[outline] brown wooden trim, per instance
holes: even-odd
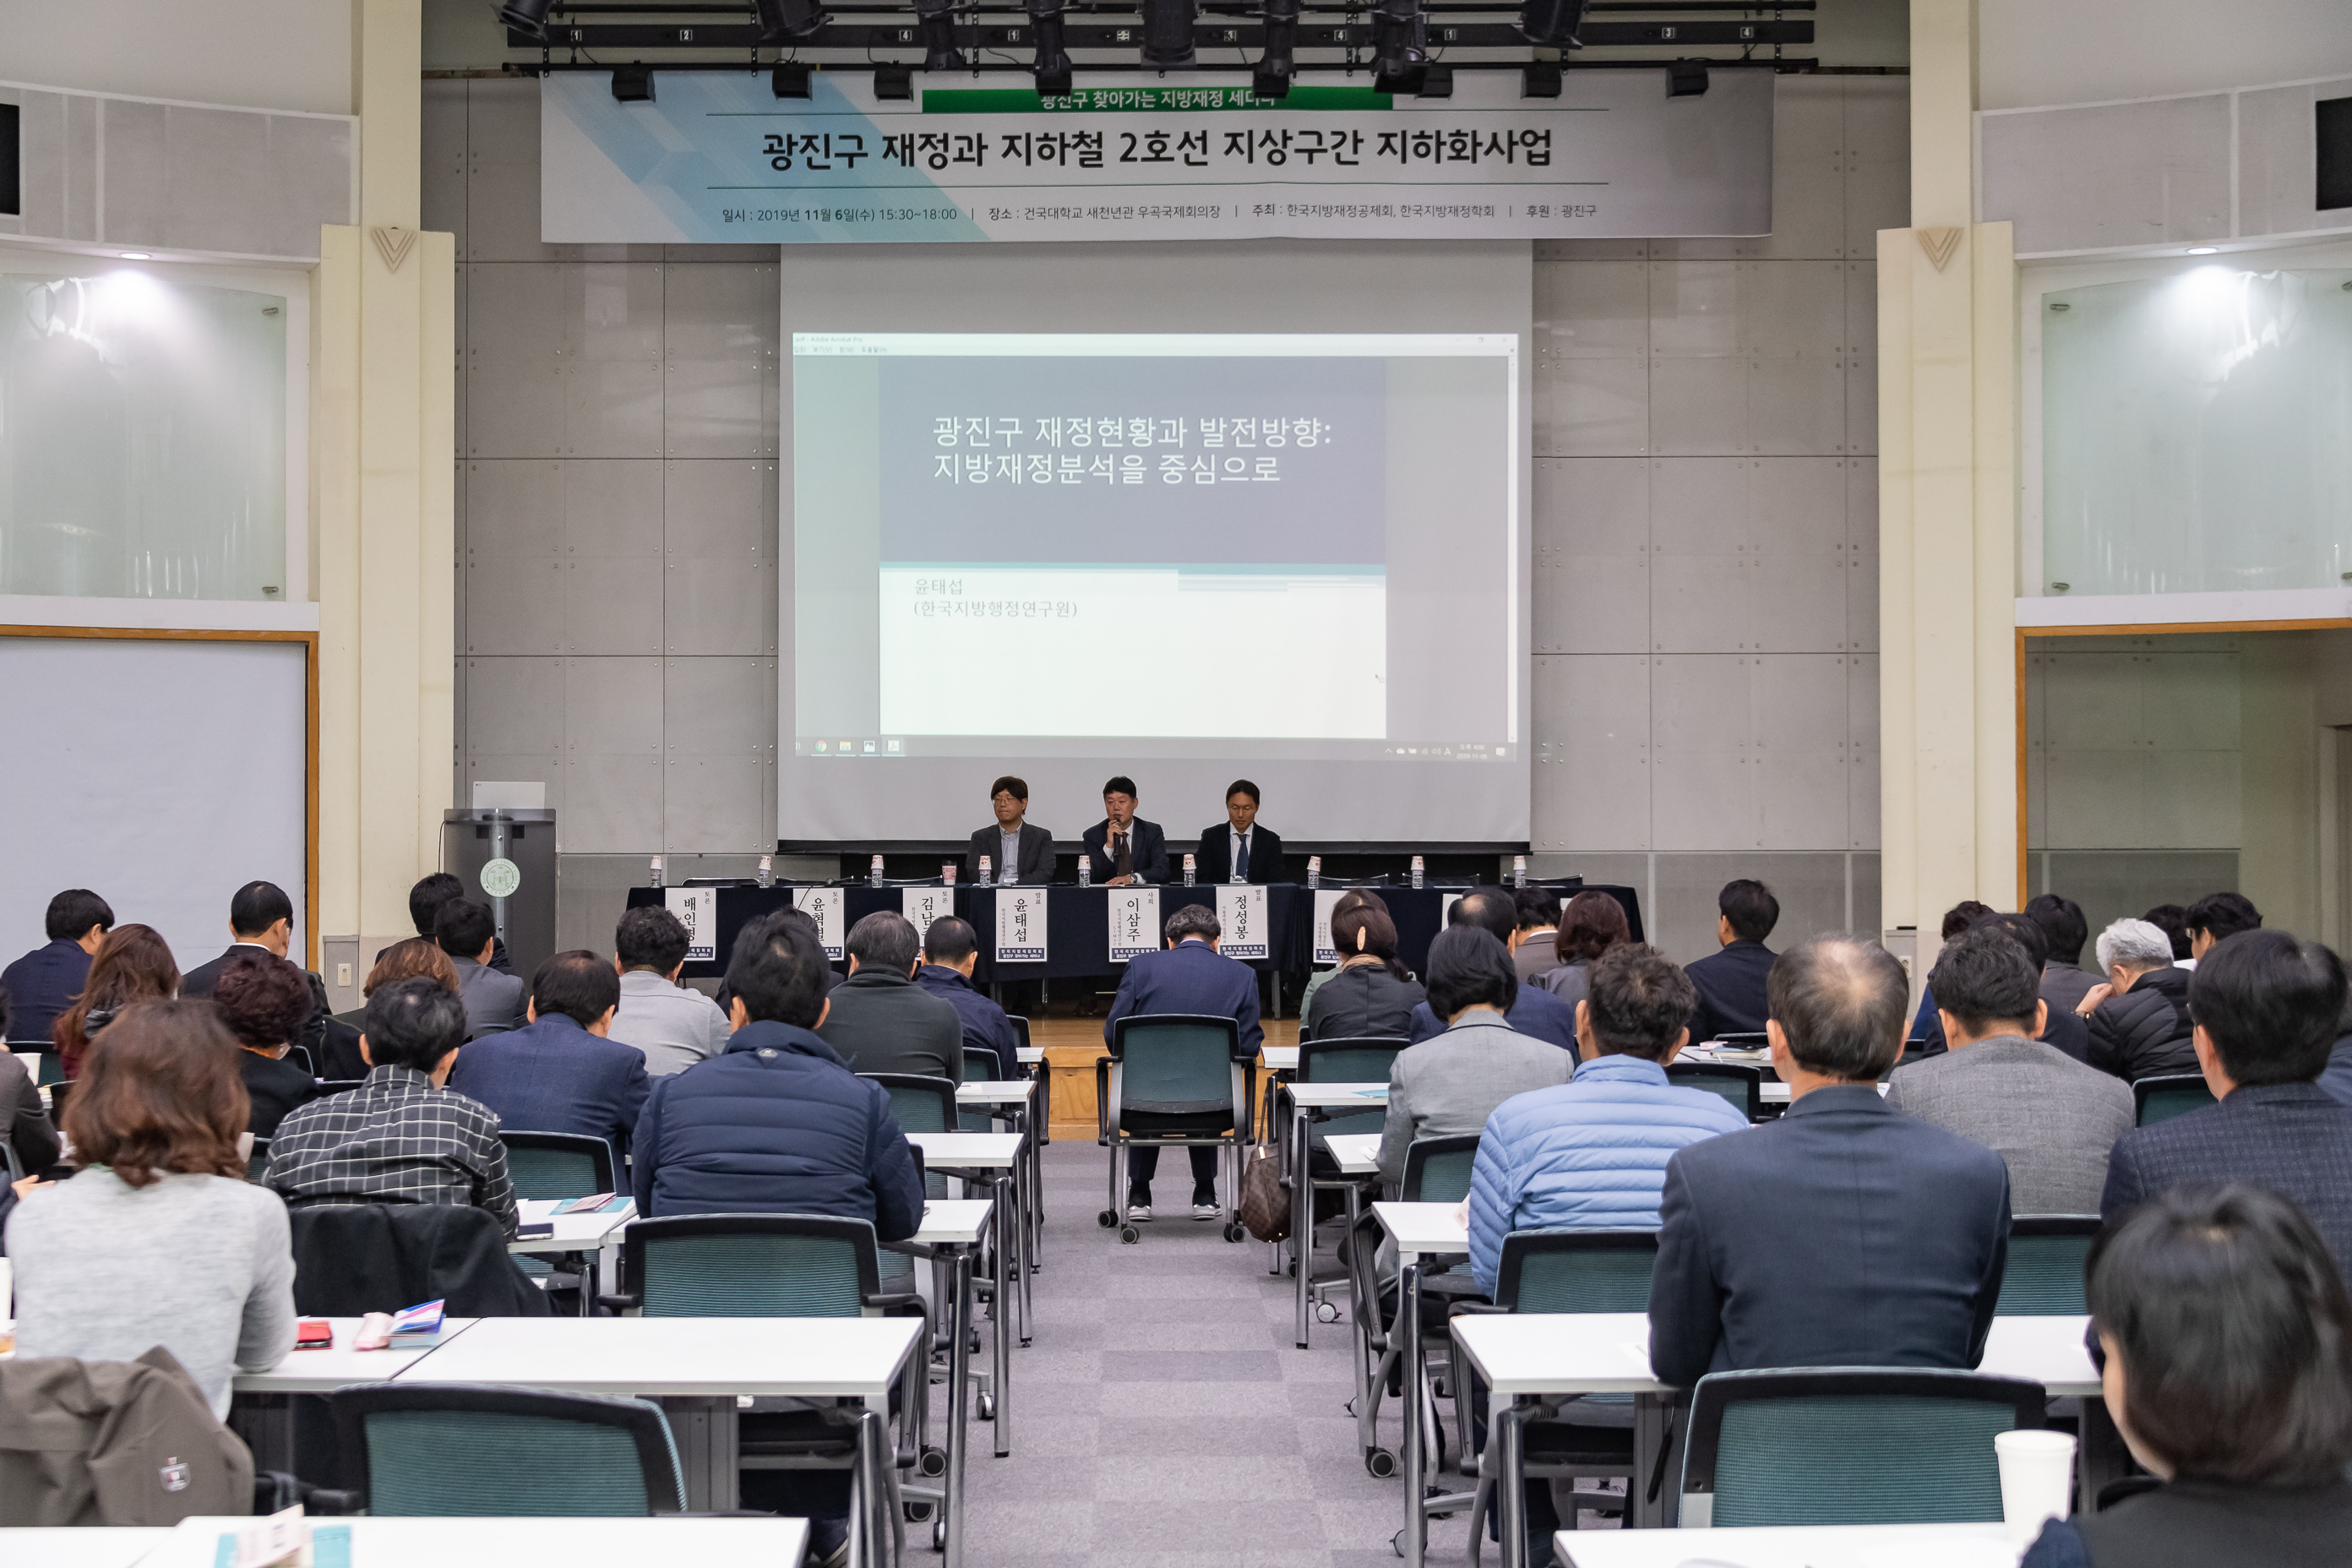
[[[0,637],[32,638],[61,638],[303,644],[306,655],[306,777],[305,916],[309,959],[306,967],[316,970],[321,951],[318,925],[320,864],[320,634],[314,631],[62,626],[0,624]]]
[[[2018,627],[2021,637],[2097,636],[2122,636],[2196,635],[2221,633],[2352,628],[2352,618],[2319,618],[2315,619],[2199,623],[2124,624],[2113,625]]]

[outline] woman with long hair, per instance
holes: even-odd
[[[64,1075],[69,1079],[80,1077],[80,1065],[93,1039],[126,1006],[143,1000],[169,1000],[177,994],[182,977],[168,945],[152,927],[135,923],[119,926],[106,935],[93,959],[84,990],[53,1025],[52,1037],[61,1058]]]

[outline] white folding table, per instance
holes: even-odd
[[[1312,1233],[1313,1211],[1312,1184],[1308,1176],[1311,1120],[1305,1112],[1314,1109],[1347,1109],[1360,1110],[1386,1107],[1388,1083],[1337,1082],[1299,1083],[1293,1080],[1277,1086],[1293,1104],[1290,1172],[1293,1197],[1291,1251],[1295,1266],[1295,1338],[1297,1348],[1307,1348],[1313,1249]]]
[[[1042,1212],[1044,1121],[1038,1108],[1045,1079],[1033,1078],[1010,1080],[976,1080],[958,1085],[958,1105],[996,1107],[1027,1136],[1015,1196],[1020,1199],[1023,1223],[1015,1270],[1022,1293],[1022,1342],[1029,1342],[1028,1326],[1033,1311],[1028,1276],[1039,1268],[1038,1250],[1042,1247],[1043,1217]]]
[[[528,1237],[518,1237],[509,1243],[508,1251],[519,1255],[583,1253],[591,1259],[591,1276],[581,1283],[581,1316],[591,1315],[594,1302],[605,1281],[618,1279],[621,1232],[638,1215],[633,1197],[623,1195],[610,1211],[558,1215],[552,1212],[563,1200],[518,1200],[519,1220],[525,1225],[545,1223],[552,1227],[549,1235]]]
[[[1022,1161],[1025,1133],[919,1132],[908,1134],[908,1142],[922,1149],[927,1168],[971,1174],[967,1180],[986,1180],[992,1190],[996,1234],[993,1315],[994,1453],[998,1458],[1009,1455],[1009,1328],[1021,1308],[1013,1282],[1013,1255],[1018,1243],[1006,1241],[1021,1228],[1012,1223],[1014,1179]],[[1023,1342],[1027,1342],[1025,1322],[1021,1325]]]
[[[132,1568],[166,1542],[173,1531],[167,1528],[122,1527],[77,1528],[0,1528],[0,1563],[10,1568]]]
[[[963,1545],[963,1500],[965,1495],[971,1338],[972,1321],[973,1259],[992,1225],[996,1205],[991,1199],[927,1200],[922,1225],[910,1242],[945,1253],[951,1261],[950,1353],[948,1421],[946,1425],[948,1466],[944,1507],[944,1568],[960,1568]],[[1003,1410],[1003,1386],[992,1384],[996,1411]]]
[[[1261,1047],[1260,1057],[1265,1069],[1273,1072],[1296,1072],[1300,1053],[1298,1046],[1279,1046],[1267,1044]]]
[[[1580,1531],[1561,1531],[1554,1538],[1555,1557],[1570,1568],[1685,1568],[1693,1563],[1738,1564],[1742,1568],[1860,1568],[1878,1564],[1903,1564],[1909,1568],[2014,1568],[2021,1553],[2000,1523],[1969,1523]]]
[[[783,1518],[314,1518],[314,1552],[320,1533],[348,1531],[348,1561],[356,1568],[446,1568],[450,1564],[537,1561],[692,1563],[697,1568],[773,1568],[800,1562],[806,1549],[807,1521]],[[100,1536],[140,1534],[158,1538],[138,1568],[210,1568],[228,1559],[222,1539],[252,1519],[196,1517],[168,1531],[86,1531],[72,1533]],[[6,1532],[0,1532],[0,1560],[13,1568],[37,1568],[37,1560],[25,1562],[7,1554]],[[76,1560],[57,1559],[60,1568]]]
[[[1342,1174],[1357,1176],[1369,1175],[1376,1173],[1379,1147],[1383,1138],[1381,1133],[1327,1135],[1326,1145]]]
[[[329,1318],[333,1336],[331,1346],[318,1349],[290,1351],[275,1367],[259,1373],[237,1372],[233,1380],[232,1426],[253,1450],[257,1469],[296,1470],[291,1395],[328,1394],[356,1384],[389,1381],[467,1331],[479,1320],[446,1318],[439,1338],[431,1344],[362,1352],[352,1348],[362,1319],[354,1317]]]

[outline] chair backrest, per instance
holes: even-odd
[[[910,1074],[861,1074],[862,1078],[884,1087],[888,1096],[892,1113],[903,1133],[945,1132],[959,1131],[954,1083],[945,1078]]]
[[[253,1139],[248,1157],[247,1175],[248,1182],[257,1184],[261,1182],[269,1160],[270,1138],[257,1136]]]
[[[355,1385],[330,1396],[344,1454],[357,1457],[371,1516],[514,1517],[644,1516],[683,1510],[681,1470],[669,1427],[659,1407],[646,1400],[570,1394],[500,1386],[389,1383]]]
[[[1652,1276],[1657,1250],[1657,1232],[1642,1231],[1520,1231],[1505,1237],[1498,1264],[1496,1302],[1512,1310],[1537,1313],[1647,1312]]]
[[[617,1163],[608,1141],[597,1136],[530,1131],[503,1131],[499,1135],[506,1148],[508,1170],[517,1199],[566,1199],[616,1192]]]
[[[1751,1121],[1761,1115],[1761,1068],[1744,1064],[1676,1061],[1666,1065],[1665,1071],[1671,1084],[1717,1094]]]
[[[395,1311],[417,1302],[443,1300],[451,1317],[543,1317],[551,1314],[550,1298],[520,1272],[499,1221],[486,1209],[451,1205],[402,1203],[290,1206],[289,1212],[296,1310],[305,1316],[354,1317],[373,1311]]]
[[[2004,1274],[1996,1308],[1997,1315],[2087,1315],[2085,1291],[2087,1255],[2102,1224],[2098,1215],[2021,1215],[2012,1219]]]
[[[1394,1058],[1410,1044],[1401,1037],[1351,1037],[1300,1042],[1297,1076],[1299,1082],[1385,1083],[1390,1080]]]
[[[1120,1067],[1119,1101],[1123,1109],[1162,1113],[1204,1113],[1231,1106],[1238,1116],[1243,1109],[1234,1102],[1233,1068],[1239,1057],[1239,1027],[1234,1018],[1213,1016],[1160,1015],[1127,1016],[1113,1022],[1109,1055]]]
[[[966,1044],[961,1047],[962,1069],[960,1082],[988,1081],[1009,1081],[1015,1074],[1011,1070],[1013,1064],[1001,1061],[992,1048]]]
[[[2133,1082],[2137,1125],[2147,1126],[2218,1103],[2201,1074],[2150,1076]]]
[[[1017,1035],[1017,1048],[1024,1049],[1032,1047],[1032,1042],[1029,1018],[1024,1015],[1007,1014],[1008,1019]]]
[[[1468,1195],[1480,1135],[1475,1134],[1414,1139],[1407,1150],[1400,1184],[1400,1198],[1407,1202],[1458,1203]]]
[[[1679,1522],[1687,1527],[1999,1521],[2003,1514],[1993,1437],[2001,1431],[2042,1426],[2047,1394],[2041,1384],[1941,1369],[1833,1368],[1721,1373],[1706,1375],[1694,1390]]]
[[[679,1215],[634,1222],[624,1233],[624,1288],[641,1298],[643,1315],[656,1317],[856,1317],[879,1289],[878,1243],[867,1220],[806,1215]]]

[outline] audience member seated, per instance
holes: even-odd
[[[458,973],[451,960],[430,937],[418,937],[394,943],[380,953],[362,984],[362,1005],[346,1013],[334,1016],[334,1021],[349,1025],[354,1030],[364,1027],[366,1016],[365,999],[372,997],[376,989],[395,980],[417,976],[427,977],[456,994],[461,989]],[[366,1069],[363,1064],[358,1072],[348,1075],[321,1072],[320,1077],[364,1077]]]
[[[52,1039],[62,1059],[62,1073],[68,1079],[79,1078],[80,1061],[92,1041],[123,1007],[139,1001],[173,999],[178,992],[182,979],[167,944],[152,927],[133,922],[110,931],[95,954],[83,989],[52,1026]]]
[[[2188,908],[2181,921],[2189,940],[2190,963],[2200,962],[2218,942],[2238,933],[2262,928],[2263,919],[2254,905],[2240,893],[2225,891],[2207,895]]]
[[[1692,1023],[1694,1040],[1704,1042],[1729,1034],[1763,1032],[1767,1015],[1766,984],[1777,955],[1763,944],[1778,922],[1780,904],[1763,882],[1742,879],[1728,883],[1719,891],[1717,937],[1721,951],[1689,964],[1686,972],[1697,992],[1699,1004]]]
[[[572,950],[551,956],[533,975],[526,1026],[468,1043],[446,1079],[450,1089],[487,1107],[503,1131],[567,1133],[604,1138],[617,1157],[625,1155],[650,1084],[642,1051],[608,1037],[620,994],[618,977],[609,963],[588,950]]]
[[[2097,982],[2098,977],[2079,966],[2082,951],[2088,940],[2088,924],[2079,905],[2062,896],[2046,893],[2028,901],[2022,912],[2042,931],[2047,951],[2040,990],[2053,1016],[2073,1013],[2083,995]]]
[[[65,1112],[65,1128],[81,1169],[73,1180],[43,1186],[24,1198],[6,1222],[6,1251],[15,1267],[17,1356],[130,1362],[160,1344],[178,1361],[225,1419],[236,1370],[261,1371],[278,1363],[294,1343],[293,1268],[287,1211],[275,1194],[247,1182],[238,1143],[250,1114],[231,1038],[214,1006],[201,1001],[145,1001],[125,1006],[91,1048]]]
[[[469,1039],[520,1026],[527,1000],[527,987],[521,979],[487,967],[493,952],[495,921],[489,909],[467,900],[454,900],[443,905],[436,915],[435,941],[455,968]]]
[[[1392,1197],[1400,1188],[1408,1148],[1415,1139],[1478,1133],[1498,1105],[1517,1095],[1567,1083],[1576,1069],[1575,1057],[1515,1027],[1506,1016],[1514,997],[1527,994],[1504,943],[1481,924],[1465,922],[1450,927],[1433,942],[1427,962],[1427,1007],[1445,1020],[1444,1032],[1402,1050],[1393,1058],[1378,1167],[1383,1188]]]
[[[517,1230],[517,1210],[496,1116],[480,1103],[445,1087],[466,1036],[466,1017],[459,996],[430,979],[413,977],[381,985],[371,998],[360,1049],[373,1068],[360,1089],[315,1100],[286,1116],[274,1138],[264,1180],[292,1206],[409,1203],[477,1206],[492,1213],[510,1239]]]
[[[1930,986],[1924,987],[1919,1005],[1910,1026],[1906,1044],[1917,1040],[1922,1056],[1934,1056],[1948,1048],[1938,1020],[1938,1005]],[[1974,900],[1964,900],[1946,911],[1940,923],[1939,937],[1942,942],[1949,942],[1981,920],[1994,913],[1990,907]]]
[[[458,878],[446,872],[436,872],[421,879],[413,886],[407,900],[412,922],[419,937],[431,942],[436,935],[437,914],[443,904],[465,897],[464,885]],[[492,937],[492,955],[486,966],[510,976],[514,973],[502,937]],[[380,963],[390,948],[380,951],[375,959]]]
[[[1561,902],[1556,892],[1541,888],[1515,889],[1514,897],[1517,923],[1510,947],[1517,972],[1522,983],[1535,983],[1539,976],[1560,965],[1555,944],[1562,914]]]
[[[1997,912],[1981,917],[1972,929],[1990,929],[2004,932],[2022,949],[2039,977],[2043,972],[2049,943],[2042,926],[2024,913]],[[2079,1014],[2053,1007],[2048,1010],[2042,1028],[2034,1038],[2058,1050],[2075,1062],[2084,1062],[2088,1056],[2089,1039],[2087,1020]],[[1941,1036],[1940,1019],[1937,1033]]]
[[[220,974],[211,997],[239,1047],[236,1063],[251,1105],[247,1131],[256,1138],[271,1138],[284,1116],[320,1095],[315,1076],[289,1057],[292,1040],[310,1014],[311,997],[304,973],[289,962],[264,953],[240,957]]]
[[[1563,909],[1554,941],[1556,965],[1538,977],[1536,983],[1571,1008],[1586,995],[1587,973],[1591,963],[1608,951],[1631,942],[1630,926],[1622,908],[1612,895],[1587,889],[1573,896]]]
[[[2096,957],[2108,980],[2089,989],[2075,1007],[2089,1022],[2088,1065],[2126,1079],[2198,1071],[2187,998],[2193,972],[2174,964],[2169,939],[2150,922],[2123,919],[2113,923],[2097,938]]]
[[[1699,1140],[1747,1130],[1748,1120],[1718,1094],[1669,1084],[1664,1067],[1689,1039],[1687,1021],[1696,1006],[1696,990],[1682,969],[1647,944],[1619,944],[1591,963],[1588,994],[1577,1004],[1581,1062],[1568,1083],[1505,1099],[1486,1121],[1475,1166],[1468,1214],[1471,1268],[1483,1293],[1494,1295],[1503,1238],[1514,1230],[1655,1229],[1666,1163],[1675,1151]]]
[[[615,965],[619,972],[618,1006],[611,1023],[610,1038],[640,1050],[646,1072],[656,1077],[676,1073],[721,1052],[731,1031],[726,1016],[706,994],[680,984],[690,940],[683,922],[666,908],[647,905],[625,910],[615,928]]]
[[[851,927],[845,942],[849,966],[848,977],[830,994],[830,1014],[817,1033],[855,1072],[864,1074],[915,1074],[961,1081],[962,1026],[957,1009],[916,985],[913,977],[919,955],[919,942],[912,923],[897,912],[882,910],[865,915]]]
[[[60,1147],[58,1137],[25,1061],[9,1052],[0,1051],[0,1136],[5,1136],[26,1174],[21,1180],[33,1182],[58,1162]],[[0,1032],[9,1024],[10,995],[0,989]],[[0,1189],[0,1225],[5,1225],[5,1189]]]
[[[979,947],[978,934],[969,922],[950,915],[933,921],[923,934],[923,962],[914,976],[917,986],[951,1006],[959,1020],[961,1047],[983,1048],[995,1054],[1000,1074],[1008,1079],[1018,1076],[1016,1050],[1020,1040],[1003,1007],[974,988],[970,978],[976,969]]]
[[[2193,969],[2192,945],[2187,928],[2187,907],[2173,902],[2152,907],[2141,918],[2165,932],[2172,945],[2173,963]]]
[[[1111,1039],[1118,1021],[1130,1016],[1188,1015],[1234,1018],[1243,1056],[1254,1058],[1263,1044],[1256,975],[1249,966],[1216,952],[1223,929],[1212,905],[1179,905],[1162,925],[1167,950],[1138,956],[1129,963],[1103,1028],[1106,1043]],[[1196,1221],[1220,1217],[1217,1187],[1218,1149],[1195,1145],[1188,1150],[1193,1176],[1192,1210]],[[1150,1190],[1160,1150],[1144,1145],[1130,1148],[1127,1217],[1139,1223],[1151,1219]],[[1162,1131],[1204,1131],[1189,1123],[1199,1119],[1171,1115]],[[1148,1130],[1154,1118],[1130,1111],[1123,1118],[1130,1130]]]
[[[1410,979],[1397,955],[1397,934],[1386,906],[1365,899],[1333,913],[1330,923],[1334,949],[1342,956],[1338,970],[1306,1007],[1301,1040],[1362,1038],[1406,1039],[1412,1026],[1413,1011],[1427,999],[1423,985]]]
[[[1517,982],[1516,965],[1512,968],[1516,990],[1505,1006],[1508,1027],[1571,1053],[1576,1049],[1574,1009],[1542,987]],[[1465,925],[1486,931],[1504,947],[1507,958],[1517,929],[1517,905],[1512,889],[1480,886],[1454,901],[1447,914],[1448,930]],[[1437,1036],[1448,1027],[1432,1002],[1425,1001],[1414,1009],[1409,1038],[1416,1044]],[[1572,1068],[1572,1061],[1562,1069],[1562,1079]]]
[[[2347,1014],[2337,1023],[2336,1039],[2331,1049],[2328,1064],[2316,1081],[2341,1102],[2352,1106],[2352,1003],[2347,1003]]]
[[[56,1019],[69,1007],[85,985],[95,952],[114,924],[113,913],[103,899],[87,889],[59,891],[48,903],[44,923],[48,941],[0,970],[0,993],[5,995],[11,1012],[5,1039],[47,1046]]]
[[[228,914],[233,943],[220,954],[185,973],[179,992],[184,998],[207,998],[230,963],[250,954],[285,959],[291,945],[293,908],[289,897],[272,882],[254,881],[242,886],[233,897]]]
[[[1769,1367],[1884,1365],[1974,1368],[1981,1357],[2002,1279],[2010,1219],[2007,1168],[1998,1153],[1884,1104],[1874,1082],[1900,1054],[1907,1000],[1907,981],[1897,961],[1875,943],[1839,933],[1810,939],[1783,953],[1770,973],[1768,1025],[1772,1065],[1792,1097],[1783,1118],[1741,1135],[1698,1142],[1671,1156],[1662,1194],[1660,1242],[1649,1307],[1652,1364],[1663,1382],[1686,1387],[1709,1372]]]
[[[2096,1213],[2111,1147],[2135,1125],[2135,1103],[2126,1084],[2082,1064],[2038,1037],[2050,1012],[2032,955],[1998,922],[1986,921],[1945,944],[1928,980],[1937,995],[1948,1052],[1896,1069],[1885,1095],[1887,1106],[1997,1151],[2009,1166],[2011,1209],[2021,1215],[2084,1215]]]
[[[1298,997],[1298,1016],[1303,1022],[1309,1016],[1314,1000],[1320,988],[1339,973],[1339,964],[1336,961],[1331,966],[1314,970]],[[1331,918],[1335,920],[1341,913],[1368,902],[1388,913],[1386,902],[1375,892],[1362,889],[1349,889],[1341,892],[1331,907]]]
[[[2332,951],[2280,931],[2248,931],[2209,948],[2190,981],[2196,1060],[2219,1104],[2139,1128],[2118,1141],[2113,1152],[2099,1212],[2110,1222],[2174,1187],[2238,1182],[2266,1189],[2294,1202],[2326,1241],[2341,1270],[2352,1275],[2352,1110],[2318,1086],[2347,1003],[2346,972]]]
[[[2093,1247],[2086,1294],[2101,1351],[2105,1406],[2136,1459],[2167,1484],[2104,1510],[2047,1523],[2020,1568],[2333,1568],[2346,1561],[2352,1523],[2352,1304],[2318,1235],[2293,1206],[2268,1193],[2236,1185],[2211,1193],[2174,1193],[2127,1217]]]

